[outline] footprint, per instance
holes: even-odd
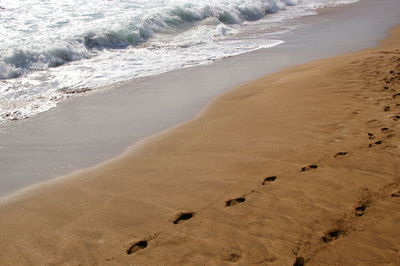
[[[387,112],[391,110],[390,106],[384,106],[384,112]]]
[[[365,211],[368,206],[367,204],[363,203],[355,209],[355,216],[356,216],[360,217],[364,215]]]
[[[372,140],[376,138],[374,134],[370,133],[367,133],[369,137],[369,139],[371,139]]]
[[[377,142],[371,143],[370,142],[369,147],[372,147],[376,145],[380,145],[384,142],[380,141],[375,141]]]
[[[307,171],[312,169],[316,169],[319,167],[317,165],[313,164],[312,165],[306,166],[301,168],[301,170],[302,172]]]
[[[392,120],[396,121],[400,120],[400,115],[394,115],[396,116],[392,116]]]
[[[381,128],[381,132],[385,133],[389,131],[389,128],[385,127],[383,128]]]
[[[236,262],[241,259],[241,255],[235,253],[231,253],[223,260],[231,262]]]
[[[139,241],[130,246],[127,250],[127,254],[132,254],[137,252],[143,249],[147,248],[148,244],[148,241],[146,240],[143,240]]]
[[[373,120],[369,120],[367,123],[368,125],[376,127],[374,126],[378,126],[382,123],[376,119],[371,119]],[[373,136],[375,134],[369,133],[368,134],[369,136]]]
[[[275,176],[272,176],[264,178],[264,180],[262,184],[263,185],[264,185],[268,182],[272,182],[276,180],[278,178]]]
[[[295,266],[304,266],[305,264],[305,259],[302,257],[297,257],[294,264],[292,265]]]
[[[391,193],[391,197],[400,197],[400,191],[399,191],[397,192],[396,192],[392,194]]]
[[[400,97],[400,93],[396,93],[398,94],[394,94],[393,97],[394,98]]]
[[[396,136],[395,134],[389,134],[385,137],[388,138],[392,138]]]
[[[336,158],[340,158],[345,156],[349,153],[345,152],[338,152],[334,157]]]
[[[225,207],[233,206],[239,203],[241,203],[245,202],[246,198],[242,197],[238,197],[240,198],[231,199],[226,201],[225,203]]]
[[[195,213],[193,212],[181,212],[176,215],[176,217],[173,222],[174,224],[178,224],[190,219],[194,217]]]
[[[324,235],[321,239],[323,242],[328,243],[339,238],[342,235],[346,233],[346,231],[338,229],[334,230],[333,230]]]

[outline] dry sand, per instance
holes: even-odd
[[[94,264],[133,265],[294,265],[334,265],[400,265],[400,133],[400,28],[398,27],[379,47],[294,67],[243,85],[217,99],[197,118],[174,129],[151,138],[138,148],[113,161],[42,186],[7,200],[0,207],[0,262],[5,265],[43,265],[47,264],[90,265]]]

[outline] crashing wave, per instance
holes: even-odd
[[[176,34],[194,27],[197,23],[207,19],[214,18],[218,20],[220,24],[225,25],[239,24],[248,21],[253,21],[261,19],[267,15],[278,12],[284,9],[288,6],[292,6],[298,4],[300,0],[255,0],[249,1],[235,0],[233,1],[209,1],[212,3],[206,4],[180,1],[178,4],[160,9],[156,9],[143,15],[132,17],[131,21],[128,25],[116,30],[99,29],[90,31],[80,36],[76,36],[65,40],[51,48],[45,48],[41,50],[33,49],[16,49],[7,53],[3,54],[0,60],[0,79],[6,79],[15,78],[31,71],[43,70],[52,67],[56,67],[77,60],[87,59],[95,55],[100,51],[106,49],[122,49],[138,45],[146,42],[156,34]],[[217,31],[222,35],[225,34],[226,30]]]

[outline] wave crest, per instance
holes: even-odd
[[[0,64],[0,79],[6,79],[18,77],[28,71],[41,70],[62,65],[69,62],[91,57],[88,51],[80,51],[69,44],[64,47],[54,47],[47,50],[39,51],[21,50],[17,49],[13,51],[8,55],[5,56]]]
[[[176,34],[192,28],[199,22],[207,19],[214,18],[218,20],[220,24],[230,25],[239,24],[245,21],[253,21],[261,19],[268,14],[275,13],[289,6],[297,5],[300,0],[257,0],[245,1],[241,0],[215,1],[210,0],[209,2],[172,2],[174,5],[151,9],[145,13],[132,17],[130,23],[113,30],[108,29],[106,24],[103,29],[94,29],[79,36],[75,36],[62,40],[53,47],[39,49],[16,49],[7,53],[0,58],[0,79],[8,79],[17,77],[31,71],[41,70],[62,65],[77,60],[89,58],[96,55],[100,51],[106,49],[123,49],[145,43],[156,34]]]

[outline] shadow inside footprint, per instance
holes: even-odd
[[[368,133],[369,140],[370,138],[371,140],[376,138],[374,134],[370,133]]]
[[[272,176],[264,178],[264,180],[262,184],[263,185],[267,184],[266,183],[275,181],[277,178],[276,176]]]
[[[370,142],[369,147],[372,147],[376,145],[380,145],[384,142],[380,141],[375,141],[377,142],[371,143]]]
[[[173,222],[174,224],[178,224],[190,219],[194,217],[193,216],[196,214],[193,212],[182,212],[184,213],[179,213],[176,218]]]
[[[340,158],[345,156],[349,153],[345,152],[338,152],[334,157],[336,158]]]
[[[400,191],[397,192],[392,194],[391,193],[391,197],[400,197]]]
[[[142,240],[140,241],[139,241],[130,246],[131,247],[127,250],[127,254],[131,254],[136,253],[136,252],[145,248],[148,246],[148,241],[146,240]]]
[[[240,255],[235,253],[232,253],[228,255],[224,260],[226,261],[233,262],[238,262],[236,261],[240,260],[241,256]]]
[[[292,265],[295,266],[304,266],[305,264],[305,259],[302,257],[297,257],[294,264]]]
[[[301,168],[301,170],[302,172],[307,171],[312,169],[316,169],[319,167],[317,165],[313,164],[312,165],[306,166]]]
[[[238,197],[240,198],[231,199],[226,201],[225,203],[225,207],[233,206],[239,203],[241,203],[245,202],[246,198],[242,197]]]
[[[367,205],[363,203],[364,204],[362,204],[355,209],[355,216],[359,216],[357,217],[363,216],[365,211],[368,206]]]
[[[337,229],[338,230],[333,230],[324,235],[321,239],[323,242],[328,243],[339,238],[339,237],[345,233],[347,233],[343,230]]]

